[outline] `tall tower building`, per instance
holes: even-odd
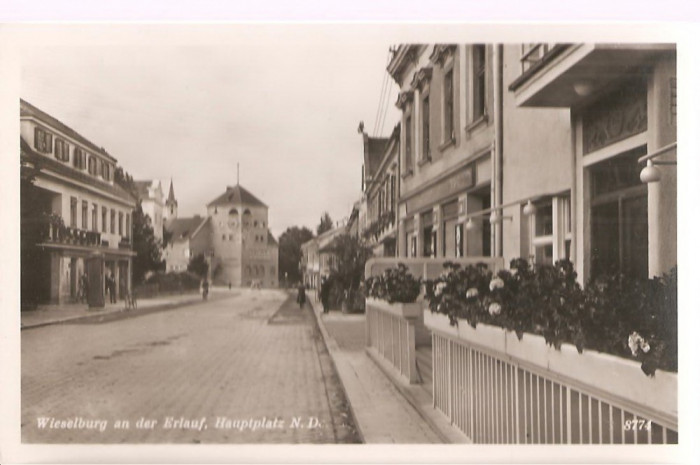
[[[168,220],[172,219],[177,218],[178,203],[175,197],[174,192],[174,188],[172,179],[171,179],[168,196],[165,203],[165,207],[163,215],[164,220]]]
[[[214,254],[212,262],[212,278],[215,283],[224,285],[230,283],[236,286],[246,286],[258,281],[263,287],[277,287],[278,245],[268,228],[268,207],[251,193],[238,184],[234,187],[228,186],[225,192],[207,204],[207,214],[211,221],[212,235],[211,235]]]

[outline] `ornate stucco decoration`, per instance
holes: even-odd
[[[430,61],[439,65],[439,66],[443,66],[446,61],[449,57],[453,56],[455,51],[457,47],[456,44],[436,44],[433,49],[433,51],[430,56]]]

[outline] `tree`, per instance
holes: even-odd
[[[333,221],[327,211],[323,213],[316,231],[318,236],[332,229],[333,229]]]
[[[356,237],[347,234],[343,234],[336,237],[328,247],[328,251],[335,255],[337,265],[333,272],[334,277],[341,283],[346,291],[357,291],[364,280],[364,270],[366,261],[373,256],[371,248],[365,245]]]
[[[188,265],[187,270],[195,274],[201,278],[205,278],[207,275],[209,269],[209,265],[204,255],[200,253],[196,255],[191,258]]]
[[[146,274],[150,271],[156,271],[162,268],[161,251],[161,242],[155,238],[154,233],[147,216],[143,212],[141,204],[139,200],[132,216],[133,222],[133,250],[138,255],[134,257],[133,266],[133,276],[134,282],[139,283],[143,282]]]
[[[351,311],[364,310],[364,299],[360,290],[361,286],[364,281],[364,270],[366,261],[373,255],[371,248],[363,244],[357,237],[346,234],[342,234],[333,239],[327,250],[336,257],[336,265],[328,278],[330,289],[329,302],[332,309],[344,305]]]
[[[301,246],[304,243],[312,239],[313,235],[312,231],[305,227],[298,227],[294,226],[287,229],[279,238],[279,281],[287,284],[291,282],[297,282],[301,281],[301,275],[299,267],[302,255]]]

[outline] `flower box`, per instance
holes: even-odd
[[[417,302],[411,303],[390,303],[386,301],[374,298],[368,298],[366,300],[366,306],[371,307],[389,314],[405,319],[415,319],[420,317],[422,312],[422,303]]]
[[[603,392],[615,398],[636,403],[673,417],[677,417],[678,411],[677,403],[678,389],[677,374],[657,369],[654,377],[647,377],[640,368],[640,363],[612,355],[589,350],[579,354],[575,346],[568,344],[563,344],[560,351],[548,345],[542,336],[525,333],[520,341],[517,335],[502,328],[483,324],[479,324],[476,329],[470,327],[466,321],[461,321],[457,327],[450,326],[448,316],[424,310],[424,322],[428,329],[456,339],[478,349],[485,348],[499,352],[500,356],[517,364],[521,361],[524,368],[535,367],[544,374],[550,373],[555,380],[571,380],[574,386],[589,386],[591,392]]]

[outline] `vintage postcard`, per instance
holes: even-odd
[[[691,84],[680,60],[683,35],[665,28],[622,27],[616,34],[563,26],[340,24],[87,24],[8,24],[4,33],[3,162],[8,161],[6,203],[11,212],[18,272],[3,285],[3,360],[9,368],[1,455],[11,462],[423,461],[682,461],[684,430],[679,334],[693,308],[679,300],[678,277],[685,252],[678,242],[684,204],[679,193],[688,150],[677,146],[685,124],[695,121],[678,99]]]

